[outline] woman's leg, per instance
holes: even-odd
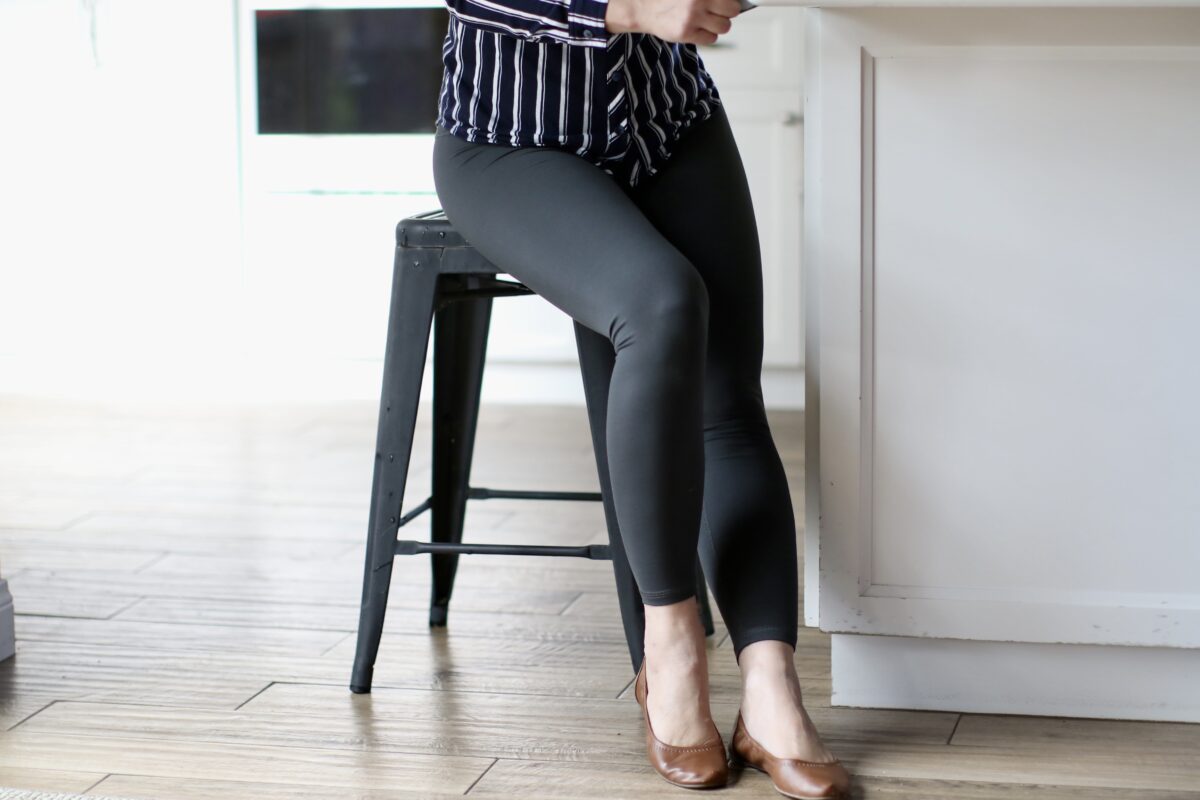
[[[701,277],[687,257],[655,228],[629,197],[629,188],[582,158],[566,151],[468,142],[439,130],[434,143],[433,167],[437,194],[448,217],[480,253],[587,327],[608,336],[616,351],[608,402],[607,445],[614,505],[630,564],[646,608],[646,646],[649,712],[660,740],[680,746],[700,744],[711,735],[706,652],[696,604],[694,575],[704,483],[703,384],[708,335],[709,294]],[[673,713],[660,725],[665,710]]]
[[[763,316],[762,266],[756,220],[743,165],[723,107],[685,135],[662,170],[635,189],[634,200],[653,224],[687,256],[702,276],[711,298],[704,392],[705,481],[700,554],[716,603],[728,628],[744,681],[743,710],[748,729],[776,754],[819,760],[829,757],[803,708],[793,660],[798,624],[798,574],[794,514],[785,473],[769,429],[762,398]]]
[[[754,211],[740,156],[722,108],[714,116],[686,134],[665,168],[635,190],[634,200],[652,223],[688,257],[702,276],[710,297],[708,344],[704,389],[705,475],[701,558],[737,656],[751,642],[772,638],[796,646],[798,622],[798,591],[796,531],[787,480],[769,429],[760,386],[763,354],[763,299],[761,255]]]
[[[634,574],[646,605],[665,605],[695,598],[694,566],[703,490],[702,384],[707,337],[709,299],[703,281],[688,259],[653,227],[613,177],[573,153],[562,150],[468,142],[438,129],[434,145],[433,172],[440,203],[459,231],[484,256],[582,324],[611,338],[616,354],[608,407],[607,438],[614,504]]]

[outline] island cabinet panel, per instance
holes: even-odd
[[[1200,32],[1200,9],[826,8],[807,11],[805,275],[808,374],[806,621],[834,634],[834,701],[862,704],[1200,720],[1200,689],[1170,676],[1200,673],[1200,376]],[[1142,666],[1170,696],[1109,697],[1103,671],[1119,662],[1122,670]],[[1078,676],[1069,704],[1053,707],[1050,676]],[[1028,668],[999,676],[985,668],[1007,658]]]

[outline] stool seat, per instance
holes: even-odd
[[[476,431],[492,301],[499,297],[535,294],[520,281],[500,279],[504,271],[490,262],[458,232],[441,208],[407,217],[397,224],[391,299],[385,352],[356,653],[349,687],[358,694],[370,691],[383,625],[395,556],[430,554],[432,582],[429,626],[446,626],[459,555],[476,553],[578,557],[611,561],[633,674],[641,666],[644,638],[644,607],[625,553],[612,499],[606,448],[607,401],[616,352],[608,338],[575,322],[574,327],[600,489],[599,493],[471,487],[469,478]],[[462,542],[467,502],[499,497],[533,500],[602,501],[608,533],[609,545],[562,546],[518,544],[475,544]],[[406,487],[422,379],[431,335],[433,340],[433,447],[431,496],[404,514],[401,503]],[[699,555],[694,558],[699,615],[706,634],[715,632]],[[397,531],[429,511],[431,541],[397,540]]]
[[[399,246],[423,248],[444,247],[470,247],[469,243],[454,227],[441,208],[411,216],[400,221],[396,227],[396,241]]]

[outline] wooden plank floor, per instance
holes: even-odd
[[[369,404],[218,409],[96,406],[0,399],[0,571],[10,582],[17,613],[17,656],[0,666],[0,786],[166,800],[213,798],[648,798],[685,796],[649,768],[608,561],[474,555],[461,558],[448,629],[427,629],[428,558],[398,558],[373,694],[349,693],[374,442],[374,410]],[[981,800],[1016,797],[1181,800],[1200,797],[1200,725],[830,708],[828,636],[804,627],[796,658],[811,714],[831,746],[857,775],[859,797]],[[583,409],[488,406],[482,416],[473,481],[478,486],[595,490],[597,483]],[[599,504],[472,501],[465,538],[472,541],[571,544],[607,541]],[[726,629],[720,622],[709,642],[714,716],[727,739],[737,712],[739,682]],[[770,419],[789,474],[798,524],[803,523],[803,415],[777,412]],[[429,488],[428,417],[424,409],[405,508],[424,498]],[[777,797],[765,775],[748,771],[718,793],[722,798]],[[427,538],[426,526],[417,523],[412,538]]]

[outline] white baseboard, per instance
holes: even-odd
[[[832,634],[832,705],[861,707],[1165,721],[1200,722],[1200,649],[979,641],[848,634]]]
[[[489,363],[486,367],[482,393],[484,402],[582,405],[584,401],[582,382],[578,364],[573,362],[558,364]],[[765,369],[762,375],[764,401],[769,409],[804,409],[803,371],[799,369]]]
[[[123,402],[292,403],[363,401],[378,402],[382,376],[382,360],[284,357],[248,361],[213,357],[206,360],[188,357],[161,364],[118,364],[90,362],[53,365],[0,355],[0,394]],[[584,404],[582,384],[578,362],[534,362],[488,361],[484,371],[483,401],[519,404]],[[762,373],[764,400],[771,409],[802,409],[804,405],[804,381],[802,368],[768,368]],[[431,361],[427,362],[421,397],[426,403],[431,397]]]
[[[0,578],[0,662],[15,654],[15,636],[14,615],[12,597],[5,579]]]

